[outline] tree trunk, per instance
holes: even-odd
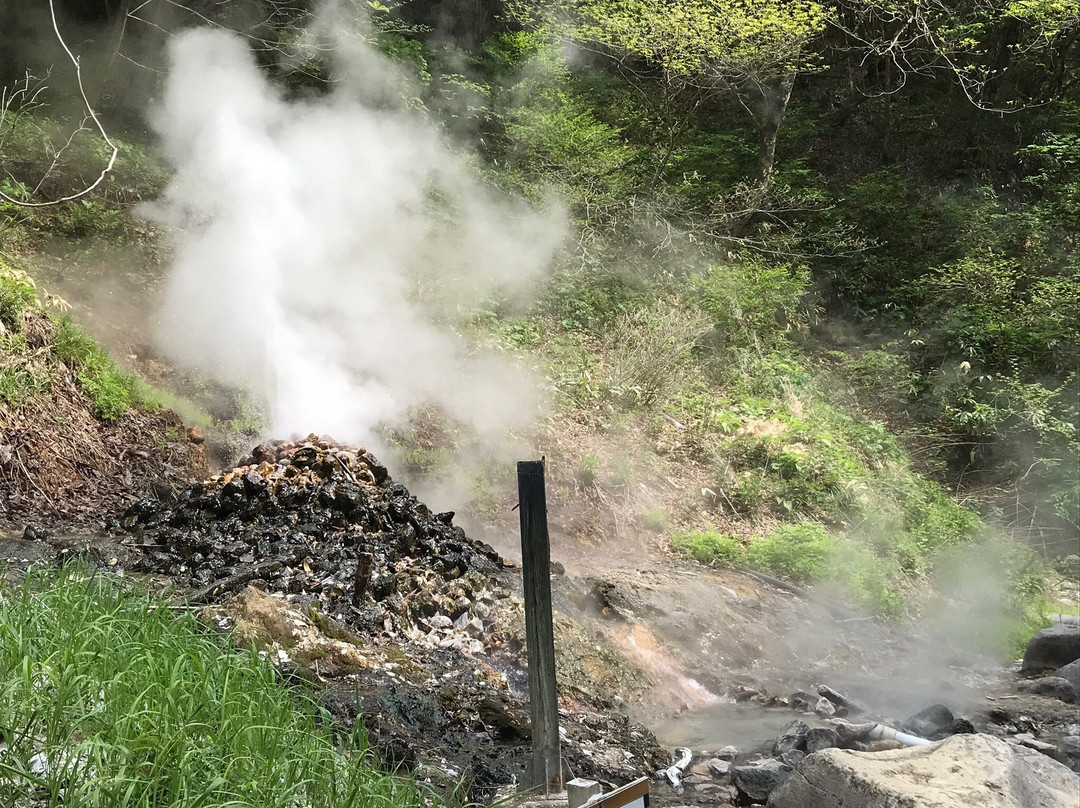
[[[738,215],[732,227],[732,235],[741,236],[755,213],[759,210],[770,189],[774,173],[776,148],[778,133],[791,96],[796,73],[792,72],[764,81],[753,83],[754,117],[758,129],[759,147],[755,178],[745,201],[744,208]]]

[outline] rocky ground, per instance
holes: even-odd
[[[509,793],[523,772],[530,744],[519,566],[455,526],[453,513],[431,513],[369,453],[311,435],[305,440],[258,445],[235,469],[184,487],[162,486],[111,516],[104,531],[50,534],[32,524],[0,548],[16,564],[45,562],[73,554],[172,586],[176,599],[202,611],[208,624],[257,646],[283,673],[318,685],[332,714],[347,724],[361,720],[384,760],[448,790],[463,779],[471,799],[487,802]],[[749,805],[759,803],[813,751],[833,747],[866,751],[897,747],[888,729],[934,739],[980,731],[1080,769],[1080,730],[1069,692],[1059,683],[1019,684],[1019,671],[979,670],[933,652],[935,642],[854,614],[829,599],[736,571],[708,571],[666,560],[612,567],[601,551],[576,559],[573,575],[552,563],[561,719],[567,774],[599,780],[612,788],[644,774],[655,776],[654,804]],[[1071,629],[1065,629],[1064,652],[1052,651],[1025,667],[1025,675],[1053,670],[1044,660],[1070,654]],[[1068,669],[1052,678],[1071,686]]]

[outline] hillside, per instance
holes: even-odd
[[[814,0],[425,3],[249,3],[50,5],[17,20],[0,8],[0,536],[8,561],[63,560],[77,550],[118,579],[102,582],[78,564],[0,588],[0,622],[26,622],[31,601],[129,637],[140,613],[176,654],[145,657],[162,692],[205,687],[226,721],[242,722],[228,662],[258,690],[279,744],[294,744],[317,771],[311,804],[349,804],[349,790],[394,805],[500,799],[528,756],[514,461],[545,457],[565,755],[577,771],[613,784],[669,765],[657,740],[698,750],[690,794],[712,805],[754,803],[715,756],[734,741],[740,766],[758,753],[781,760],[769,739],[797,713],[827,721],[835,708],[804,691],[826,683],[870,702],[868,716],[898,726],[938,699],[956,713],[933,733],[990,732],[1077,766],[1065,703],[1017,686],[1006,668],[1051,616],[1080,614],[1080,139],[1080,9],[1075,1],[1018,4],[818,3]],[[18,753],[40,804],[58,804],[65,778],[30,770],[40,746],[80,745],[71,804],[102,805],[93,778],[122,794],[131,760],[142,804],[189,804],[202,781],[226,804],[244,802],[245,773],[207,779],[208,766],[252,750],[211,745],[174,775],[154,757],[204,733],[198,707],[177,700],[175,739],[134,723],[99,721],[95,683],[77,679],[71,691],[76,724],[27,712]],[[37,619],[12,654],[69,672],[48,619]],[[131,696],[106,634],[79,639],[118,699]],[[207,626],[258,652],[217,658]],[[655,804],[686,802],[676,773]],[[0,697],[41,699],[26,676]],[[295,805],[263,777],[249,788]],[[159,616],[197,610],[204,628]],[[303,793],[305,774],[275,774]],[[344,778],[345,755],[363,763]]]

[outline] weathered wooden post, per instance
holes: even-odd
[[[542,789],[544,794],[562,791],[562,785],[550,578],[550,553],[543,460],[518,462],[518,479],[529,683],[533,754],[531,765],[524,784],[526,788]]]

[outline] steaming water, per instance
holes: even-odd
[[[771,746],[773,739],[786,724],[797,718],[805,721],[811,726],[825,726],[816,716],[799,714],[787,709],[765,708],[753,703],[717,703],[708,707],[670,719],[655,728],[655,734],[662,744],[673,747],[686,746],[695,750],[717,751],[728,745],[733,745],[745,753],[763,746]]]

